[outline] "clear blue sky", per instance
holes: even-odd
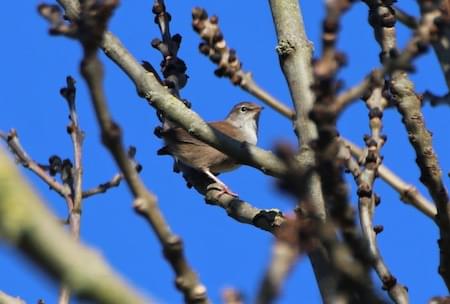
[[[23,145],[36,161],[45,162],[51,154],[72,157],[71,142],[65,130],[67,123],[67,106],[58,93],[68,74],[73,75],[78,81],[77,103],[82,127],[86,133],[84,149],[84,187],[88,188],[108,179],[118,171],[106,151],[99,143],[99,131],[88,99],[85,85],[78,72],[78,66],[81,55],[79,43],[60,37],[50,37],[47,33],[47,23],[36,14],[36,1],[7,1],[0,12],[3,46],[0,50],[2,65],[0,88],[0,129],[17,128]],[[273,239],[270,235],[253,227],[235,222],[221,209],[205,204],[202,197],[193,190],[187,189],[182,176],[172,173],[172,159],[155,155],[162,143],[153,134],[153,129],[158,123],[153,109],[137,96],[133,83],[113,64],[103,56],[106,67],[106,92],[114,117],[123,128],[126,143],[138,147],[137,159],[145,166],[141,175],[146,184],[159,197],[159,204],[174,232],[183,237],[188,258],[206,285],[213,302],[219,302],[221,288],[231,286],[241,289],[250,301],[254,298],[269,258]],[[186,61],[190,80],[181,95],[192,102],[193,108],[207,120],[222,119],[236,101],[255,99],[223,79],[213,76],[214,66],[198,50],[199,39],[191,27],[191,8],[202,5],[211,14],[217,14],[227,42],[237,50],[246,70],[252,71],[257,82],[278,98],[290,104],[289,94],[275,52],[276,39],[267,1],[178,1],[168,0],[166,4],[172,16],[172,32],[184,36],[179,56]],[[85,201],[82,217],[81,240],[99,251],[108,262],[130,282],[143,292],[165,303],[181,303],[181,296],[173,286],[174,275],[163,259],[160,246],[146,223],[132,212],[132,196],[123,185],[104,194]],[[384,225],[385,231],[377,237],[386,263],[401,283],[408,286],[412,303],[423,303],[432,296],[447,293],[438,273],[437,229],[428,219],[400,201],[398,195],[381,181],[377,181],[375,190],[383,199],[376,211],[375,223]],[[378,48],[366,20],[367,10],[365,5],[358,3],[345,15],[339,45],[348,55],[349,64],[340,74],[347,86],[355,84],[374,67],[378,66]],[[161,55],[150,47],[150,41],[159,34],[151,12],[152,0],[123,1],[113,17],[110,28],[139,60],[148,60],[158,69]],[[21,297],[32,304],[41,297],[48,303],[56,303],[58,286],[15,250],[0,242],[0,290]],[[236,171],[223,175],[223,180],[244,199],[261,208],[278,208],[287,212],[292,210],[294,202],[276,190],[273,179],[262,175],[253,168],[243,167]],[[384,162],[407,181],[413,183],[428,197],[418,180],[419,173],[398,112],[391,109],[383,116],[384,132],[389,138],[382,151]],[[297,265],[285,287],[280,303],[321,303],[308,259],[302,259]],[[423,107],[428,128],[434,133],[434,145],[445,175],[450,167],[448,124],[449,107]],[[267,106],[261,117],[259,146],[270,150],[279,138],[296,142],[290,124]],[[411,76],[419,93],[427,89],[441,94],[447,91],[443,78],[432,51],[417,60],[417,73]],[[362,145],[362,135],[368,132],[367,111],[361,101],[343,114],[339,124],[341,134]],[[301,1],[308,35],[314,44],[316,56],[320,51],[320,24],[324,13],[322,1]],[[66,215],[65,203],[34,176],[22,170],[53,211],[61,218]],[[400,4],[410,12],[417,13],[416,1],[406,0]],[[406,42],[410,33],[399,25],[400,45]],[[352,201],[355,202],[355,186],[351,183]]]

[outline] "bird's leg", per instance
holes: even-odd
[[[235,193],[230,190],[226,184],[222,182],[219,178],[209,171],[209,169],[203,169],[202,172],[204,173],[214,181],[222,186],[222,193],[226,193],[235,197],[238,197],[238,194]]]

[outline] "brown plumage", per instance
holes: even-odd
[[[224,191],[234,195],[222,181],[214,175],[235,169],[240,165],[237,162],[225,154],[190,135],[187,131],[179,127],[173,127],[162,132],[166,146],[159,150],[157,154],[168,154],[172,155],[179,161],[186,165],[203,172],[215,181],[223,186]],[[224,121],[210,122],[210,126],[235,139],[241,142],[247,142],[256,145],[259,116],[262,107],[254,103],[247,102],[243,102],[234,106]]]

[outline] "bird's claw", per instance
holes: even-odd
[[[225,187],[222,188],[219,194],[219,197],[224,194],[225,194],[225,193],[237,198],[238,197],[240,196],[236,193],[232,192],[229,188],[225,186]]]

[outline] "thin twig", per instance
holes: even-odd
[[[263,304],[273,303],[277,296],[278,296],[288,274],[292,270],[293,266],[298,259],[299,255],[296,249],[291,247],[290,244],[282,242],[276,242],[272,249],[271,260],[265,274],[261,285],[258,294],[256,303]]]
[[[408,204],[410,204],[418,210],[434,221],[437,213],[435,205],[423,196],[418,189],[411,184],[409,184],[403,180],[392,171],[386,166],[381,163],[377,172],[381,179],[382,179],[395,190],[398,192],[402,201]],[[360,159],[363,155],[363,150],[348,140],[343,140],[345,146],[347,146],[350,150],[352,155],[358,159]]]
[[[428,101],[430,102],[431,106],[435,107],[436,106],[443,105],[450,106],[450,93],[447,93],[441,96],[436,95],[432,93],[429,91],[425,91],[425,92],[423,95],[423,102]]]
[[[339,114],[353,102],[359,99],[367,93],[376,80],[376,79],[380,79],[380,76],[375,76],[379,71],[375,70],[375,71],[366,77],[359,83],[351,88],[348,89],[342,93],[337,96],[335,101],[332,106],[334,111]]]
[[[370,135],[365,135],[364,139],[366,146],[364,157],[360,160],[364,167],[361,173],[355,178],[358,188],[357,192],[358,200],[360,223],[363,233],[369,244],[369,249],[374,260],[373,267],[383,284],[383,289],[387,291],[392,300],[398,303],[409,303],[407,289],[397,281],[388,268],[382,257],[380,250],[377,243],[375,229],[373,225],[373,220],[376,204],[379,200],[374,191],[374,184],[377,177],[378,169],[382,161],[381,150],[384,145],[387,137],[382,133],[383,129],[383,123],[382,119],[384,110],[388,103],[383,93],[386,89],[383,83],[373,87],[371,93],[365,100],[369,113],[369,121]],[[384,12],[384,18],[390,17]]]
[[[104,193],[110,189],[114,187],[118,187],[123,179],[123,178],[122,174],[118,173],[116,173],[109,181],[100,184],[96,187],[83,191],[82,196],[83,198],[87,198],[94,195],[102,193]]]
[[[430,16],[435,26],[433,37],[430,41],[440,65],[448,88],[450,91],[450,53],[447,48],[450,44],[450,29],[449,25],[450,11],[450,5],[449,1],[431,1],[419,0],[418,3],[419,3],[422,16],[423,16],[421,22],[419,22],[419,28],[425,16]]]
[[[9,148],[16,158],[17,161],[24,167],[28,169],[34,173],[46,183],[50,188],[54,190],[66,200],[68,204],[69,209],[73,207],[73,202],[71,196],[71,189],[58,182],[56,179],[46,172],[38,163],[31,159],[21,145],[19,139],[18,134],[16,130],[12,129],[8,134],[0,131],[0,138],[4,140],[7,144]]]
[[[227,43],[222,33],[218,24],[219,21],[217,16],[208,17],[206,10],[202,8],[194,8],[192,13],[193,19],[192,24],[195,30],[203,40],[199,45],[200,52],[209,57],[212,62],[217,64],[218,68],[215,71],[216,76],[229,78],[233,85],[237,85],[246,91],[262,101],[278,112],[290,118],[294,118],[294,113],[284,104],[271,95],[257,84],[253,78],[252,73],[242,70],[242,64],[235,50],[228,47]]]
[[[409,28],[414,30],[417,29],[418,25],[418,21],[416,17],[413,16],[408,14],[407,12],[396,6],[391,7],[394,9],[397,20]]]
[[[256,303],[260,304],[273,303],[279,295],[283,285],[289,274],[298,260],[308,251],[313,251],[319,244],[317,235],[318,231],[317,227],[324,221],[305,217],[300,215],[288,217],[281,227],[275,232],[276,240],[274,246],[273,244],[271,259],[265,273],[258,292]]]
[[[81,129],[79,123],[75,100],[76,94],[75,81],[70,75],[66,79],[66,87],[64,87],[60,90],[60,94],[66,99],[68,106],[70,123],[67,128],[67,130],[70,135],[72,141],[73,151],[74,167],[70,168],[69,177],[68,179],[63,179],[63,182],[69,181],[68,186],[72,189],[71,194],[71,198],[73,202],[72,208],[69,208],[69,213],[68,222],[72,236],[77,240],[79,240],[80,234],[82,199],[82,180],[83,176],[82,153],[82,148],[84,137],[84,133]],[[68,304],[70,300],[70,291],[64,284],[61,288],[58,301],[59,304]]]

